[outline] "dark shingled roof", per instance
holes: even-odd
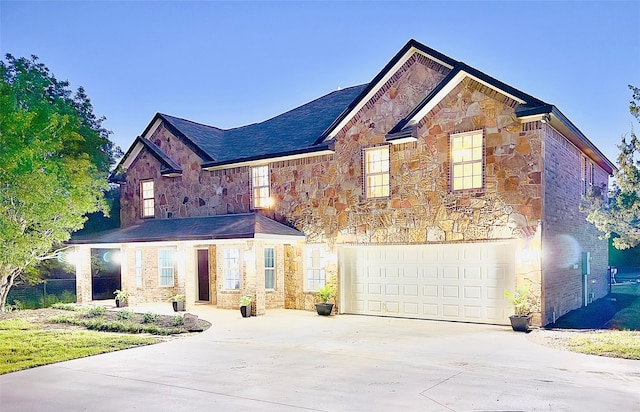
[[[96,233],[74,236],[66,243],[71,244],[97,244],[163,241],[205,240],[224,239],[249,239],[258,237],[281,236],[291,236],[304,238],[304,234],[296,229],[284,225],[257,213],[220,215],[207,217],[165,219],[152,219],[127,227]]]
[[[201,124],[164,114],[158,114],[188,139],[204,151],[213,159],[213,163],[222,163],[234,160],[298,151],[305,148],[311,148],[316,140],[364,89],[368,85],[364,84],[335,91],[301,106],[266,121],[232,129],[225,130]]]

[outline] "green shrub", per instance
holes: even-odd
[[[132,318],[135,314],[129,310],[123,309],[125,310],[118,311],[116,316],[118,320],[127,320]]]
[[[95,307],[91,307],[86,310],[85,314],[90,317],[97,317],[102,316],[106,313],[106,309],[107,310],[105,306],[93,306]]]
[[[75,303],[76,301],[76,297],[75,293],[72,292],[67,290],[64,290],[61,294],[59,298],[59,301],[63,303]]]
[[[143,315],[143,323],[155,323],[159,321],[160,319],[160,315],[149,312],[148,312]]]
[[[59,302],[52,305],[51,308],[62,310],[73,311],[78,311],[79,309],[77,305],[73,303],[67,303]]]
[[[177,327],[178,326],[183,326],[184,324],[184,318],[181,316],[183,315],[176,315],[172,317],[172,325]]]

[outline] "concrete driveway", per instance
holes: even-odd
[[[55,364],[0,376],[0,411],[78,410],[99,411],[231,411],[242,410],[279,411],[576,411],[640,411],[640,362],[583,355],[553,349],[536,344],[525,334],[512,332],[509,327],[342,315],[328,318],[304,311],[272,310],[265,316],[243,319],[238,311],[219,310],[200,306],[193,311],[213,324],[209,330],[196,336],[175,339],[165,343]]]

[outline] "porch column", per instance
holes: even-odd
[[[255,282],[256,316],[266,314],[266,294],[265,287],[264,264],[264,242],[260,241],[255,241],[253,250],[255,255],[255,263],[254,267],[255,273]]]
[[[75,255],[76,277],[76,297],[77,303],[88,303],[92,301],[92,284],[91,261],[91,248],[88,246],[76,246],[74,251]]]

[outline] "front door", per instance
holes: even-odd
[[[197,250],[198,266],[197,264],[198,278],[198,301],[210,301],[209,282],[209,255],[208,250]]]

